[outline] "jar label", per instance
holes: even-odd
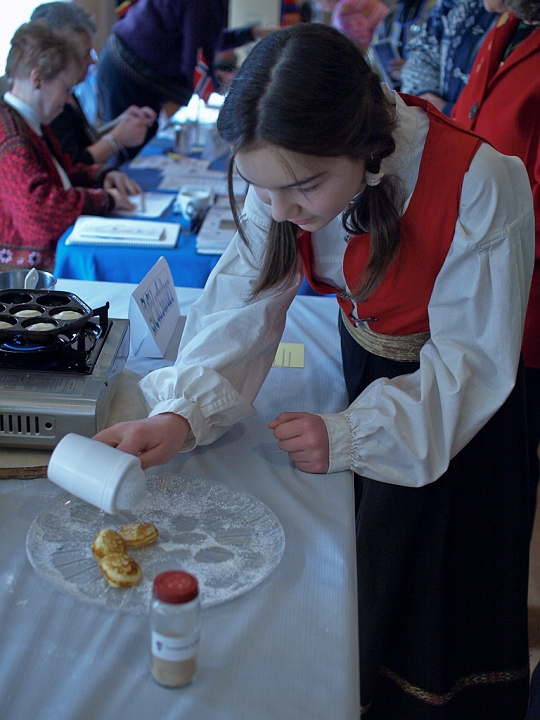
[[[152,630],[151,637],[151,651],[153,655],[160,659],[174,661],[182,661],[194,657],[197,653],[200,635],[199,630],[184,636],[165,636]]]

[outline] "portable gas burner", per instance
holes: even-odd
[[[0,291],[0,446],[37,449],[52,449],[67,433],[72,432],[91,437],[105,426],[119,377],[129,354],[129,320],[108,318],[109,303],[94,310],[72,293],[57,291],[12,289]]]

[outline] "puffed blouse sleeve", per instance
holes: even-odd
[[[419,371],[391,379],[381,378],[370,384],[343,413],[323,416],[330,438],[330,472],[351,469],[358,474],[380,481],[407,486],[422,486],[435,480],[445,472],[451,460],[504,403],[515,383],[534,257],[534,224],[530,185],[523,165],[519,159],[501,155],[484,143],[479,149],[464,179],[458,220],[450,250],[435,283],[428,308],[431,338],[421,350]]]
[[[237,233],[207,281],[203,294],[190,308],[177,359],[174,365],[151,373],[140,382],[140,390],[151,409],[150,416],[171,411],[189,420],[192,431],[182,450],[188,450],[197,445],[211,443],[238,421],[255,414],[253,402],[271,366],[285,325],[286,313],[301,283],[302,275],[298,272],[293,281],[278,291],[264,292],[253,301],[248,297],[258,277],[270,223],[269,211],[249,188],[241,221],[249,242],[249,248]]]

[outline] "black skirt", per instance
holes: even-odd
[[[530,503],[524,382],[521,369],[515,387],[505,404],[450,464],[448,471],[435,482],[420,488],[403,487],[356,476],[358,597],[362,718],[373,720],[522,720],[527,710],[529,675],[527,608]],[[344,371],[350,401],[375,379],[416,372],[419,363],[404,363],[373,356],[358,345],[340,322]]]

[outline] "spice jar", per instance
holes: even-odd
[[[161,573],[155,577],[153,585],[153,597],[150,610],[151,642],[151,669],[153,677],[159,684],[169,687],[179,687],[189,684],[196,670],[196,658],[200,636],[201,612],[197,578],[184,571],[171,570]]]

